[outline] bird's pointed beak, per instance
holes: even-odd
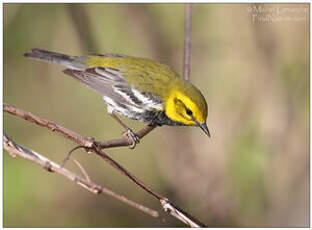
[[[205,122],[203,123],[198,122],[192,115],[192,117],[193,121],[204,131],[209,138],[211,137],[210,132],[208,128],[206,123]]]
[[[211,137],[210,132],[208,128],[206,123],[198,123],[199,127],[206,133],[209,138]]]

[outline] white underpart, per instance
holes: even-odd
[[[136,97],[140,100],[145,108],[150,109],[148,108],[161,109],[162,107],[162,103],[157,102],[148,97],[147,97],[138,91],[139,90],[132,89],[132,91],[135,96]]]

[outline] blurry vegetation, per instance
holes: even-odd
[[[108,150],[111,156],[146,183],[210,226],[243,226],[262,227],[269,226],[290,227],[309,226],[309,15],[309,4],[277,4],[255,5],[268,9],[308,9],[307,11],[276,13],[267,11],[260,13],[254,11],[254,5],[240,4],[196,4],[193,9],[191,81],[201,89],[209,105],[208,125],[213,138],[209,139],[198,129],[185,127],[161,127],[149,134],[133,151],[126,148],[119,148]],[[86,136],[92,136],[99,140],[119,137],[122,131],[119,125],[108,116],[100,95],[61,73],[62,67],[26,59],[21,55],[31,48],[38,47],[74,55],[79,55],[90,52],[105,53],[118,53],[151,58],[170,65],[177,71],[182,73],[184,18],[184,5],[177,4],[4,4],[4,70],[3,74],[4,102],[11,104],[53,121]],[[63,178],[46,172],[34,165],[19,159],[13,159],[4,152],[4,191],[3,222],[5,227],[150,227],[183,226],[169,216],[164,223],[108,197],[95,196]],[[17,142],[43,154],[59,163],[74,145],[70,142],[59,136],[8,114],[4,114],[4,130]],[[159,207],[147,194],[96,156],[78,150],[75,154],[94,181],[148,206]],[[269,16],[289,17],[294,20],[261,22],[253,20],[253,13],[259,18]],[[140,123],[124,119],[134,129],[142,127]],[[68,167],[72,170],[78,170],[69,162]],[[306,20],[295,21],[296,16]]]

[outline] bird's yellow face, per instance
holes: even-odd
[[[207,105],[205,99],[200,95],[201,97],[188,96],[181,92],[177,90],[171,92],[165,106],[165,113],[171,120],[175,121],[180,122],[186,125],[198,125],[198,123],[203,124],[206,122],[207,116]]]

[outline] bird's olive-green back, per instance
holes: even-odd
[[[104,56],[88,55],[89,59],[85,60],[84,63],[91,67],[98,67],[111,68],[118,69],[122,74],[122,75],[132,88],[133,87],[139,90],[159,95],[163,99],[168,98],[172,90],[178,90],[182,92],[187,96],[188,96],[197,104],[203,108],[207,107],[205,100],[203,96],[197,88],[196,88],[190,83],[180,78],[179,75],[168,66],[154,61],[149,59],[124,56],[126,57],[108,57]]]

